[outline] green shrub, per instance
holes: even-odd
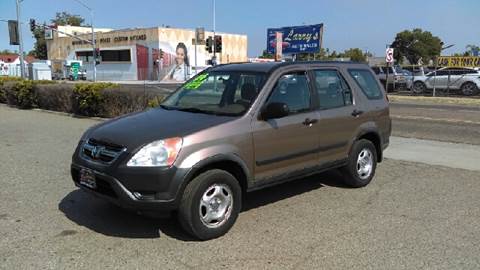
[[[24,80],[20,77],[12,77],[4,76],[0,76],[0,86],[4,84],[6,82],[14,82]]]
[[[72,98],[74,85],[66,83],[60,83],[56,84],[42,84],[35,87],[37,97],[37,101],[38,107],[43,109],[50,110],[72,113]]]
[[[10,80],[12,81],[4,81],[1,87],[2,91],[2,96],[3,96],[2,100],[8,104],[13,106],[17,106],[22,109],[29,109],[37,105],[37,98],[35,90],[34,91],[35,84],[33,81],[25,80],[20,80],[16,81]]]
[[[13,77],[1,76],[0,79],[0,103],[7,103],[7,92],[6,88],[7,88],[16,82],[21,80],[21,78],[17,77]]]
[[[36,98],[37,98],[35,89],[36,85],[54,84],[57,82],[46,80],[40,80],[36,81],[24,80],[19,77],[0,77],[0,103],[7,103],[11,105],[17,106],[24,109],[28,109],[36,106]]]
[[[73,113],[81,115],[92,116],[98,116],[102,109],[104,98],[102,92],[104,89],[111,88],[116,86],[116,84],[110,83],[79,83],[74,86],[72,97],[72,109]]]
[[[32,81],[28,80],[25,80],[17,82],[13,88],[13,90],[16,94],[17,103],[16,105],[20,108],[25,109],[29,109],[36,106],[37,104],[37,99],[36,94],[34,90],[35,83]]]
[[[0,83],[0,103],[6,103],[6,96],[5,96],[6,94],[4,88],[3,83]]]
[[[51,80],[36,80],[35,82],[34,80],[35,84],[40,85],[44,85],[57,84],[57,81]]]
[[[77,115],[96,116],[111,118],[130,113],[143,110],[147,107],[157,107],[168,93],[170,89],[165,90],[158,87],[153,87],[149,90],[142,87],[127,85],[120,86],[112,83],[81,83],[77,84],[65,83],[58,83],[50,81],[31,81],[15,79],[9,79],[7,80],[0,80],[0,101],[8,104],[22,108],[29,108],[36,107],[44,109],[72,113]]]
[[[162,96],[156,96],[148,100],[147,107],[153,108],[154,107],[158,107],[163,100],[165,98]]]

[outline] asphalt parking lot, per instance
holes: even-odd
[[[0,269],[273,269],[480,269],[480,170],[469,170],[389,159],[378,167],[376,178],[367,188],[350,189],[343,186],[337,172],[326,173],[249,194],[244,209],[232,230],[225,237],[205,242],[197,242],[182,231],[176,221],[152,219],[137,215],[90,196],[76,189],[69,176],[70,157],[83,131],[97,122],[87,119],[81,119],[35,111],[26,111],[0,106]]]

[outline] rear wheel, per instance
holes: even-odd
[[[471,82],[465,82],[461,87],[462,94],[466,96],[470,96],[478,94],[478,88],[475,83]]]
[[[236,178],[226,171],[215,169],[201,174],[191,181],[187,186],[184,192],[179,209],[178,216],[180,222],[183,228],[193,236],[203,240],[215,238],[224,235],[232,227],[236,220],[241,209],[241,188]]]
[[[412,92],[415,94],[421,94],[425,93],[426,89],[426,84],[420,81],[415,81],[412,87]]]
[[[369,184],[373,178],[375,173],[377,162],[377,156],[375,147],[371,141],[365,139],[361,139],[353,144],[349,160],[346,166],[342,168],[345,183],[350,186],[356,188],[365,186]]]

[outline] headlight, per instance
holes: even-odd
[[[175,161],[180,150],[182,146],[182,138],[168,138],[170,139],[161,140],[153,142],[147,145],[142,148],[128,161],[127,166],[132,167],[146,167],[167,166],[171,166]]]

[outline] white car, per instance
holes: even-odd
[[[437,70],[435,75],[435,71],[430,72],[423,76],[415,76],[412,91],[418,95],[434,88],[439,89],[447,89],[455,91],[461,91],[462,94],[466,96],[470,96],[478,94],[480,87],[480,73],[478,69],[468,68],[442,68]]]

